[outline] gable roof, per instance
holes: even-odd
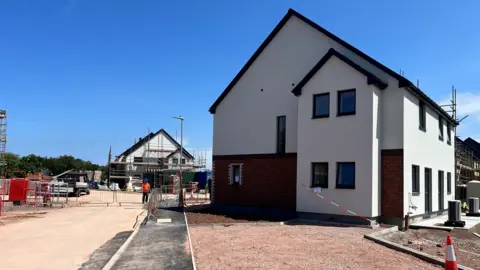
[[[466,144],[471,148],[474,150],[476,156],[479,157],[480,157],[480,143],[473,139],[469,137],[470,138],[465,139],[464,142]]]
[[[292,16],[296,17],[312,27],[356,54],[376,67],[399,81],[399,87],[408,89],[409,90],[427,103],[436,111],[444,116],[449,121],[457,125],[459,123],[454,119],[435,102],[412,83],[411,81],[385,66],[348,43],[307,18],[299,13],[292,9],[289,9],[287,13],[255,52],[217,99],[210,108],[209,112],[213,114],[215,113],[217,107],[232,89],[248,69],[279,32]]]
[[[151,133],[146,136],[142,138],[136,143],[129,148],[127,149],[119,155],[119,157],[128,155],[132,153],[138,149],[146,143],[152,138],[158,135],[158,134],[162,134],[169,140],[178,148],[182,147],[181,146],[176,140],[167,133],[164,129],[161,129],[155,133]],[[194,159],[194,158],[184,147],[183,149],[183,154],[192,159]]]
[[[358,71],[367,77],[367,84],[371,85],[372,84],[379,88],[379,89],[384,90],[388,85],[377,77],[371,73],[361,67],[334,49],[332,47],[320,60],[307,74],[296,86],[291,92],[296,96],[300,96],[302,92],[302,89],[308,82],[327,62],[330,58],[334,56],[338,58],[342,61]]]

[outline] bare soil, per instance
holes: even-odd
[[[57,270],[77,269],[87,260],[91,254],[105,243],[116,236],[120,232],[130,231],[135,222],[136,216],[144,210],[139,207],[88,207],[84,206],[52,210],[45,214],[37,214],[43,218],[25,218],[12,223],[6,223],[4,226],[0,225],[0,250],[2,251],[0,269],[16,270],[41,269]],[[24,214],[25,217],[32,216],[31,214]],[[10,215],[22,213],[7,213]]]
[[[231,212],[209,207],[197,210],[187,210],[186,214],[189,224],[220,224],[237,223],[260,222],[276,222],[287,221],[295,217],[290,214],[286,213],[282,215],[271,215],[264,213]]]
[[[450,232],[435,229],[420,229],[418,230],[410,230],[406,232],[393,232],[382,236],[384,239],[415,249],[440,258],[445,258],[445,253],[446,249],[445,245],[447,236]],[[470,230],[453,230],[450,234],[453,241],[457,263],[474,269],[480,269],[480,238],[472,234],[480,228],[478,225]]]
[[[53,210],[50,209],[46,211],[34,209],[26,209],[22,211],[3,212],[1,216],[0,217],[0,226],[3,226],[11,224],[22,221],[22,220],[34,218],[41,218],[45,216],[48,212]]]
[[[403,253],[395,251],[372,242],[363,238],[364,234],[372,232],[371,229],[352,227],[306,226],[279,226],[241,226],[219,227],[194,227],[190,228],[196,262],[198,270],[205,269],[416,269],[440,269],[440,268]]]

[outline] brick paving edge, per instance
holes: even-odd
[[[363,237],[376,243],[387,247],[413,256],[432,264],[438,265],[445,266],[445,261],[441,260],[436,257],[423,252],[418,251],[414,249],[400,245],[396,243],[383,239],[378,236],[380,236],[393,231],[396,229],[398,230],[398,227],[393,227],[388,229],[373,233],[364,235]],[[462,265],[458,265],[458,270],[473,270],[473,269]]]
[[[194,250],[193,245],[191,238],[187,216],[184,208],[183,214],[184,214],[186,229],[187,227],[187,235],[189,243],[191,255],[192,262],[193,268],[193,270],[197,270],[196,265],[194,254]]]
[[[109,260],[105,266],[101,269],[104,270],[110,270],[116,264],[120,257],[125,251],[128,246],[134,237],[138,232],[140,228],[140,225],[144,222],[139,223],[135,222],[133,231],[130,235],[126,240],[115,253]],[[144,221],[148,217],[143,213],[146,211],[144,211],[136,217],[143,216]]]

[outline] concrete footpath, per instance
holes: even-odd
[[[185,217],[181,209],[175,210],[160,209],[159,213],[160,219],[171,219],[171,222],[163,223],[154,223],[149,221],[146,225],[142,225],[137,233],[132,239],[130,243],[112,268],[117,270],[136,269],[148,270],[152,269],[194,269],[189,246],[187,229],[185,221]]]

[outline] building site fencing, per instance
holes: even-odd
[[[130,192],[118,190],[101,190],[91,189],[88,194],[81,194],[72,200],[71,201],[79,205],[105,205],[109,206],[113,204],[118,204],[120,207],[124,204],[142,204],[142,192]]]
[[[10,179],[0,179],[0,188],[3,192],[0,196],[0,217],[4,211],[13,211],[38,207],[52,207],[58,205],[62,207],[68,204],[68,185],[61,183],[52,186],[49,182],[37,181],[30,181],[24,178],[14,178]]]

